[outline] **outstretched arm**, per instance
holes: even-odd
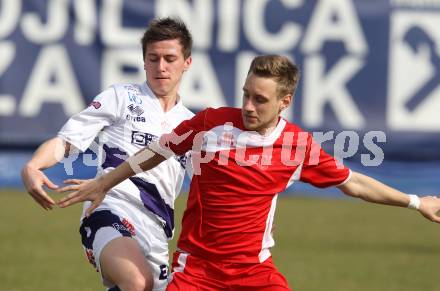
[[[37,149],[29,162],[22,169],[21,174],[23,183],[27,191],[33,198],[33,199],[45,209],[52,209],[52,207],[55,203],[51,197],[46,192],[42,186],[46,186],[51,189],[55,189],[58,187],[41,171],[44,169],[50,168],[58,162],[62,160],[65,155],[70,151],[70,144],[57,137],[55,137],[45,142]]]
[[[62,192],[73,191],[61,199],[58,203],[59,206],[63,208],[82,201],[92,201],[91,206],[86,211],[86,216],[89,216],[92,212],[102,201],[109,190],[121,182],[137,173],[149,170],[155,167],[165,160],[166,158],[152,151],[148,148],[144,148],[114,169],[101,176],[94,179],[85,181],[75,180],[66,181],[74,184],[59,189],[58,192]]]
[[[344,194],[354,197],[362,199],[369,202],[391,205],[395,206],[415,208],[426,218],[434,222],[440,223],[440,216],[436,215],[439,210],[440,212],[440,199],[434,196],[427,196],[419,199],[416,195],[411,196],[399,191],[380,182],[372,178],[359,173],[353,172],[349,181],[338,187]]]
[[[176,154],[181,155],[192,149],[194,142],[199,140],[203,135],[205,117],[207,110],[200,112],[191,119],[184,121],[175,128],[171,133],[162,135],[159,139],[149,144],[149,146],[141,150],[114,169],[99,177],[88,181],[70,180],[75,185],[71,185],[58,190],[58,192],[74,191],[61,199],[57,204],[63,208],[82,201],[92,201],[91,206],[85,211],[85,215],[89,216],[94,209],[100,204],[109,190],[121,182],[137,173],[143,172],[152,169],[168,158]]]

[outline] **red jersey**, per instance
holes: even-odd
[[[351,171],[338,163],[335,159],[323,151],[313,140],[310,134],[281,118],[275,128],[266,136],[246,130],[243,124],[241,110],[236,108],[222,108],[216,109],[208,108],[190,119],[183,122],[175,128],[173,133],[160,137],[160,148],[154,149],[164,156],[180,155],[192,149],[193,153],[192,159],[194,174],[191,182],[186,211],[183,217],[181,234],[178,243],[178,248],[193,255],[215,261],[246,263],[264,262],[270,255],[270,248],[275,244],[271,233],[278,194],[296,181],[303,181],[318,187],[337,186],[348,180]]]

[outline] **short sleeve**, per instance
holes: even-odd
[[[324,151],[319,144],[317,144],[311,136],[310,139],[309,146],[302,167],[300,179],[302,181],[310,184],[316,187],[322,188],[342,185],[349,179],[351,172],[348,168],[338,162],[335,158]]]
[[[205,128],[205,120],[209,109],[207,109],[198,113],[190,119],[182,122],[170,133],[162,135],[158,141],[150,144],[150,149],[167,158],[173,155],[183,155],[187,152],[195,148],[200,148],[203,141],[203,137]]]
[[[60,130],[57,136],[70,143],[80,150],[85,151],[90,145],[98,134],[103,128],[112,124],[118,119],[119,110],[118,109],[118,100],[114,88],[110,88],[97,95],[88,107],[82,111],[72,116]]]

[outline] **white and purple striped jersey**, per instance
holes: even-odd
[[[133,155],[152,141],[164,134],[169,132],[184,120],[191,118],[194,114],[185,107],[180,100],[169,112],[164,112],[158,99],[147,85],[148,84],[117,84],[100,93],[86,109],[70,118],[58,133],[59,137],[70,143],[81,151],[91,148],[98,154],[98,176],[121,164],[127,157]],[[152,170],[138,174],[124,181],[111,189],[107,195],[128,201],[135,206],[147,209],[156,215],[168,238],[172,237],[174,226],[174,201],[180,191],[184,179],[187,156],[176,157],[163,162]]]

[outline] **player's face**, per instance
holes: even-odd
[[[244,125],[247,130],[257,131],[259,133],[264,135],[272,128],[276,127],[280,112],[290,104],[292,97],[291,95],[287,95],[280,98],[277,97],[277,85],[276,81],[270,78],[259,77],[251,73],[247,78],[243,90],[242,114]]]
[[[160,41],[148,44],[145,51],[144,62],[144,68],[146,72],[147,83],[157,97],[163,97],[176,96],[183,73],[188,69],[191,63],[191,57],[185,59],[183,54],[181,45],[177,39],[172,40],[168,40]]]

